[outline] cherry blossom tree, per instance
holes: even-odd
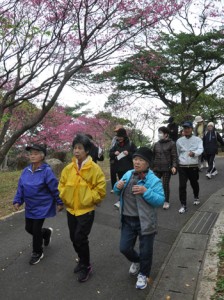
[[[19,149],[24,149],[24,145],[32,143],[38,143],[42,144],[47,145],[48,150],[59,151],[68,151],[71,149],[71,145],[75,135],[78,133],[89,134],[93,136],[94,140],[102,146],[105,145],[106,136],[105,133],[107,126],[109,126],[109,121],[104,119],[95,117],[79,116],[78,118],[74,118],[66,113],[69,107],[64,107],[56,105],[49,112],[36,127],[33,127],[32,130],[27,131],[16,141],[15,146]],[[13,122],[12,130],[16,125]]]
[[[39,123],[54,105],[67,82],[76,74],[81,74],[98,66],[108,65],[110,60],[124,55],[127,44],[133,42],[138,35],[148,30],[163,20],[176,13],[186,0],[179,1],[175,0],[86,0],[1,0],[0,5],[0,90],[1,94],[0,101],[0,165],[9,150],[19,137],[31,128]],[[30,117],[17,127],[14,132],[8,133],[11,118],[16,107],[28,102],[36,105],[39,109],[33,112]]]

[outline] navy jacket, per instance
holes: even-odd
[[[206,154],[213,154],[213,155],[218,153],[218,142],[222,145],[224,145],[224,143],[220,134],[214,130],[210,131],[205,132],[203,139],[203,143],[204,151]]]

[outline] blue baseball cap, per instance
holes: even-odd
[[[185,121],[182,126],[183,127],[193,128],[193,123],[190,121]]]

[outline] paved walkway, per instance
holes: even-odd
[[[128,276],[128,271],[130,264],[119,252],[119,212],[112,206],[117,197],[109,193],[110,187],[108,183],[108,194],[101,207],[97,208],[95,222],[90,237],[91,259],[94,271],[93,275],[89,281],[82,284],[78,283],[73,272],[76,257],[69,238],[65,212],[60,213],[54,218],[46,220],[45,225],[54,227],[54,233],[51,246],[45,249],[45,258],[37,265],[31,267],[28,263],[31,251],[31,238],[24,230],[24,213],[19,213],[0,221],[0,241],[1,245],[0,258],[0,299],[15,300],[64,299],[91,300],[100,299],[107,300],[112,299],[121,300],[166,299],[167,295],[174,299],[198,299],[209,300],[205,297],[197,298],[201,290],[199,285],[207,278],[202,273],[205,255],[213,229],[220,224],[220,213],[223,209],[222,191],[224,174],[224,159],[218,159],[217,164],[219,172],[218,176],[210,181],[205,178],[205,173],[201,172],[200,181],[201,191],[200,196],[201,204],[198,208],[192,205],[192,190],[188,188],[188,213],[182,215],[178,214],[179,203],[178,196],[178,176],[172,176],[171,189],[171,208],[167,211],[158,209],[159,229],[159,234],[156,236],[152,271],[153,285],[141,291],[135,289],[136,278]]]

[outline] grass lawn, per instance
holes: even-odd
[[[16,190],[19,177],[20,177],[21,171],[7,172],[2,172],[1,170],[0,177],[0,218],[9,214],[13,212],[13,208],[12,203]]]
[[[1,171],[0,174],[0,218],[5,216],[13,212],[14,212],[14,210],[12,204],[13,199],[16,192],[18,182],[20,175],[22,171],[5,172]],[[106,179],[107,181],[110,177],[109,172],[109,160],[105,158],[105,161],[101,162],[98,163],[100,167],[101,167],[105,174]]]

